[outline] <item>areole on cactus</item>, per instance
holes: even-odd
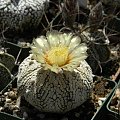
[[[63,113],[75,108],[83,103],[88,99],[90,98],[91,93],[93,86],[92,70],[85,60],[87,57],[87,47],[85,43],[81,43],[81,39],[79,36],[75,36],[71,33],[61,33],[57,31],[53,31],[51,32],[47,32],[46,37],[45,36],[41,36],[33,40],[33,42],[31,46],[31,54],[23,61],[19,67],[18,75],[18,79],[17,83],[18,87],[18,91],[20,95],[24,95],[25,99],[33,106],[41,111],[46,112],[52,112]]]

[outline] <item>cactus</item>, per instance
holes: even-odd
[[[34,27],[36,28],[39,24],[41,20],[45,9],[47,5],[47,4],[44,3],[48,3],[49,0],[1,0],[0,3],[0,21],[1,29],[5,30],[10,29],[16,31],[24,31],[24,29],[29,29],[29,28],[33,29]]]
[[[43,112],[49,112],[64,113],[77,107],[84,103],[86,100],[90,98],[91,93],[93,86],[93,82],[92,71],[90,67],[85,60],[87,57],[87,46],[83,43],[81,43],[81,38],[70,33],[68,34],[64,33],[60,33],[55,31],[53,32],[48,32],[46,36],[42,36],[34,40],[32,46],[31,45],[32,50],[32,54],[31,54],[21,63],[19,67],[17,84],[19,97],[20,96],[24,96],[26,100],[27,101],[32,105],[39,110]]]

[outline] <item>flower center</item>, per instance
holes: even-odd
[[[58,65],[59,67],[65,65],[68,61],[68,48],[63,46],[58,46],[60,47],[54,47],[49,51],[47,53],[45,57],[47,63],[51,65]]]

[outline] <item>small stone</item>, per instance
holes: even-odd
[[[7,96],[8,94],[8,92],[5,92],[4,95]]]
[[[3,107],[0,107],[0,113],[3,109]]]
[[[116,92],[115,93],[118,98],[120,98],[120,89],[116,89]]]
[[[106,99],[106,97],[102,98],[100,98],[98,99],[104,102]]]
[[[10,103],[11,101],[11,99],[7,98],[6,99],[6,103]]]
[[[11,90],[8,94],[8,97],[12,99],[16,99],[17,97],[16,93],[12,91]]]
[[[100,100],[98,100],[99,107],[100,106],[104,103]]]
[[[8,93],[9,92],[12,90],[8,89]]]

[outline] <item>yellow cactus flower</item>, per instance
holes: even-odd
[[[87,56],[87,46],[83,43],[81,43],[81,41],[80,37],[76,36],[75,36],[71,33],[60,33],[56,31],[52,31],[54,32],[48,32],[46,36],[41,36],[33,40],[33,44],[31,45],[32,51],[31,49],[32,54],[31,54],[21,63],[19,67],[17,84],[18,92],[19,95],[23,95],[28,102],[33,106],[42,112],[47,112],[64,113],[77,107],[84,103],[86,100],[90,98],[91,93],[93,86],[93,79],[91,67],[89,66],[85,60]]]
[[[41,36],[36,39],[35,39],[32,46],[31,45],[33,56],[33,58],[39,62],[40,63],[41,63],[44,68],[45,69],[49,69],[54,72],[57,73],[63,70],[66,70],[71,71],[75,69],[75,68],[81,64],[79,63],[85,59],[86,59],[87,55],[87,46],[83,43],[81,43],[81,41],[80,37],[76,36],[73,36],[70,32],[69,34],[65,33],[63,33],[63,34],[56,31],[52,32],[48,32],[46,36],[48,37]]]

